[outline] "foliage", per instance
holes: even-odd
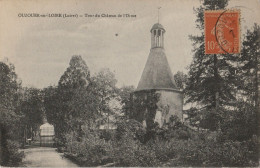
[[[195,139],[196,135],[193,130],[189,129],[188,127],[183,124],[177,116],[171,116],[168,123],[167,123],[161,128],[157,128],[156,133],[157,137],[163,140],[167,141],[171,139],[181,139],[186,140],[191,139]]]
[[[144,167],[159,166],[160,162],[159,161],[156,157],[156,153],[149,146],[145,145],[144,145],[137,140],[132,139],[132,137],[123,137],[120,141],[116,141],[115,143],[114,150],[114,158],[115,166],[134,167]]]
[[[24,128],[27,129],[27,133],[26,138],[28,136],[32,138],[34,138],[34,135],[39,126],[43,123],[43,116],[44,112],[43,99],[41,90],[34,88],[24,88],[23,91],[23,98],[21,102],[20,108],[21,112],[25,115],[22,118],[22,119],[24,123]]]
[[[115,115],[117,110],[115,106],[111,104],[115,104],[115,100],[118,96],[118,89],[116,86],[117,81],[115,78],[115,74],[108,69],[103,69],[96,74],[96,75],[91,78],[91,90],[93,93],[93,97],[97,103],[96,108],[97,112],[99,116],[99,120],[98,125],[102,124],[106,121],[110,122],[109,121],[109,117],[112,115]],[[111,103],[111,101],[114,101],[114,103]]]
[[[232,140],[242,141],[246,141],[252,138],[253,135],[257,135],[257,127],[258,123],[257,116],[255,109],[255,107],[251,104],[242,101],[238,102],[237,107],[235,110],[230,110],[224,113],[226,115],[223,117],[223,121],[220,127],[222,131],[222,138]]]
[[[50,124],[55,125],[58,117],[59,99],[58,100],[57,87],[55,86],[50,86],[48,87],[43,89],[43,98],[44,102],[45,114],[47,118],[47,120]],[[55,126],[54,128],[56,128]]]
[[[205,55],[204,32],[203,33],[204,25],[204,21],[203,12],[206,10],[214,10],[225,9],[228,3],[228,0],[218,0],[214,1],[207,0],[203,1],[203,5],[196,9],[195,12],[197,16],[196,24],[198,29],[201,30],[201,34],[198,36],[190,36],[190,38],[193,42],[194,52],[193,60],[189,68],[189,76],[186,89],[185,87],[185,95],[187,99],[186,103],[196,103],[197,108],[198,109],[192,112],[196,113],[194,116],[200,116],[200,118],[207,118],[207,122],[214,123],[212,127],[208,127],[208,124],[202,124],[204,129],[205,128],[214,130],[218,129],[218,124],[222,121],[218,114],[222,109],[218,108],[227,108],[227,106],[234,106],[233,102],[237,99],[235,94],[237,90],[237,85],[240,81],[235,72],[238,68],[237,63],[238,54],[209,54]]]
[[[130,138],[134,140],[138,140],[139,142],[143,142],[145,137],[146,131],[143,126],[142,124],[135,120],[131,119],[129,120],[124,120],[117,123],[116,136],[117,139],[119,140],[125,138]]]
[[[60,116],[63,120],[65,128],[70,129],[78,129],[79,125],[83,124],[84,119],[88,119],[87,121],[94,118],[86,117],[94,113],[89,107],[89,103],[87,103],[90,98],[87,91],[87,87],[89,86],[90,80],[90,73],[88,68],[84,60],[79,56],[73,56],[70,61],[70,65],[61,77],[59,81],[57,93],[59,98],[59,104],[60,106],[58,110],[59,118]],[[88,109],[88,111],[85,110]]]
[[[44,98],[46,113],[47,118],[50,123],[54,125],[58,144],[63,146],[66,141],[64,137],[67,133],[72,131],[76,131],[79,136],[81,133],[81,126],[86,124],[90,127],[95,127],[95,120],[99,114],[97,113],[98,101],[94,95],[93,87],[93,83],[90,76],[90,73],[85,61],[83,60],[81,56],[73,56],[70,61],[69,66],[60,79],[57,87],[54,86],[43,89],[44,94]]]
[[[240,68],[237,73],[240,79],[241,79],[241,83],[237,87],[243,91],[244,92],[241,92],[243,96],[247,98],[248,102],[250,102],[255,105],[255,107],[259,106],[259,97],[258,93],[259,77],[257,73],[259,70],[260,61],[259,57],[260,53],[260,26],[256,24],[255,24],[252,29],[253,30],[247,30],[247,32],[244,38],[242,52],[241,50],[241,55],[239,59],[239,62]]]
[[[213,132],[209,131],[202,133],[191,130],[180,123],[174,122],[174,124],[163,131],[164,139],[160,133],[158,138],[148,142],[156,153],[157,157],[164,163],[164,166],[230,166],[257,166],[258,162],[258,154],[257,145],[258,145],[256,136],[241,142],[234,140],[226,139],[222,139],[226,136],[221,132]]]
[[[253,150],[249,148],[250,144],[248,142],[226,141],[222,143],[218,143],[214,140],[207,140],[207,139],[204,141],[187,141],[183,144],[183,148],[180,151],[181,154],[179,159],[184,164],[182,165],[197,166],[254,166],[258,163],[253,160],[252,156]],[[256,144],[254,144],[254,147],[256,147]]]
[[[9,139],[5,142],[1,143],[1,145],[4,145],[1,149],[3,153],[0,160],[1,165],[5,166],[9,166],[11,167],[16,166],[20,166],[22,161],[23,156],[24,158],[24,154],[23,152],[19,152],[18,150],[20,146],[18,142]]]
[[[146,90],[148,91],[143,91],[135,92],[133,95],[131,107],[131,113],[130,118],[134,119],[141,123],[146,122],[147,128],[151,128],[154,127],[154,120],[157,108],[157,103],[159,100],[160,94],[158,93],[154,90]]]
[[[20,137],[21,139],[20,132],[20,127],[16,127],[22,124],[20,120],[22,115],[19,110],[20,100],[20,95],[19,91],[21,87],[19,81],[18,83],[16,72],[15,74],[15,69],[13,65],[2,62],[0,62],[0,119],[0,140],[1,144],[0,157],[0,164],[3,166],[18,166],[23,156],[18,150],[19,144],[18,144]]]
[[[224,134],[220,132],[214,132],[209,131],[202,133],[191,130],[181,123],[179,122],[177,118],[172,117],[171,121],[163,130],[159,128],[154,132],[155,136],[146,142],[142,142],[142,137],[147,135],[147,132],[142,125],[142,124],[134,120],[129,120],[119,123],[116,132],[116,136],[108,140],[104,140],[100,135],[99,131],[95,130],[84,129],[84,134],[79,140],[74,133],[67,134],[66,147],[67,151],[66,155],[73,159],[82,166],[94,166],[103,165],[110,163],[114,166],[148,167],[155,166],[237,166],[257,166],[258,163],[257,138],[254,136],[246,141],[239,142],[228,139],[223,139]]]
[[[162,162],[167,162],[167,161],[176,157],[177,157],[177,154],[176,145],[180,145],[176,139],[172,139],[168,141],[162,140],[158,140],[150,141],[146,144],[151,147],[151,149],[155,152],[156,158]]]
[[[14,124],[20,119],[19,112],[15,110],[18,107],[19,103],[19,93],[20,85],[17,80],[17,74],[16,76],[14,65],[11,64],[7,65],[6,63],[0,62],[0,82],[1,80],[0,87],[0,103],[1,115],[0,120],[2,124],[7,125],[14,126]]]
[[[106,141],[113,140],[115,137],[115,130],[103,129],[104,130],[100,130],[100,138],[106,140]]]
[[[187,120],[189,124],[190,125],[194,127],[199,127],[200,122],[199,124],[199,122],[201,118],[201,116],[198,111],[200,111],[195,107],[191,107],[190,109],[184,110],[183,109],[183,114],[185,114],[188,116],[185,118],[186,122]]]
[[[144,129],[142,125],[136,121],[132,120],[125,123],[118,123],[118,129],[116,133],[116,137],[109,140],[104,140],[100,135],[99,131],[95,130],[90,130],[85,127],[83,136],[78,140],[73,132],[66,135],[66,148],[67,152],[66,155],[73,159],[82,166],[96,166],[108,163],[114,163],[114,166],[154,166],[159,163],[156,158],[155,153],[147,146],[142,145],[139,139],[144,133]]]
[[[178,88],[183,90],[186,86],[186,84],[188,80],[188,76],[182,72],[178,71],[174,76],[175,82]]]
[[[110,141],[106,141],[102,139],[100,139],[100,134],[92,130],[86,129],[84,129],[82,137],[78,140],[75,137],[75,133],[71,132],[66,135],[66,141],[67,141],[66,145],[67,153],[70,157],[74,157],[79,164],[83,166],[96,166],[104,163],[112,150],[112,145]]]
[[[82,125],[87,126],[91,129],[97,129],[102,125],[108,123],[114,123],[117,118],[115,117],[122,115],[120,97],[118,93],[118,89],[116,86],[117,81],[113,72],[108,69],[103,69],[96,74],[90,77],[90,72],[85,61],[83,60],[81,56],[73,56],[70,61],[70,65],[61,77],[58,86],[51,86],[43,90],[44,94],[44,100],[47,118],[50,123],[54,125],[57,139],[56,140],[58,146],[65,145],[66,142],[65,135],[70,132],[74,132],[76,137],[80,138],[82,134]]]
[[[131,114],[131,95],[134,91],[134,86],[124,86],[119,89],[119,93],[118,93],[120,97],[121,104],[123,105],[122,109],[122,113],[126,116],[125,117],[129,118]]]

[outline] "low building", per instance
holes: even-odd
[[[54,130],[54,126],[48,123],[46,123],[40,126],[40,146],[53,146],[54,142],[54,138],[55,134]]]

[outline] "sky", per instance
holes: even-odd
[[[195,24],[196,17],[193,10],[201,5],[201,1],[197,0],[127,0],[123,1],[115,0],[101,0],[97,1],[93,0],[58,0],[54,1],[48,0],[43,1],[37,0],[7,1],[9,0],[2,0],[0,3],[0,61],[8,59],[15,66],[17,75],[22,82],[22,86],[41,88],[47,87],[50,85],[57,85],[60,78],[69,65],[69,61],[73,55],[81,55],[85,61],[90,70],[91,75],[93,75],[103,68],[108,68],[115,73],[119,88],[121,85],[133,85],[137,87],[148,56],[150,51],[151,43],[151,39],[150,30],[153,25],[158,22],[158,12],[157,8],[161,6],[160,13],[160,22],[164,27],[166,31],[164,39],[165,51],[171,69],[174,75],[177,71],[187,72],[187,68],[192,60],[192,43],[189,39],[188,35],[196,35],[200,33]],[[259,0],[231,0],[227,8],[233,8],[240,9],[241,13],[241,34],[243,35],[246,30],[252,27],[254,22],[260,24],[260,4]],[[54,13],[83,15],[83,17],[73,18],[43,17],[19,17],[19,15],[28,13],[49,14]],[[86,14],[107,14],[112,15],[125,14],[136,15],[136,17],[120,17],[113,18],[103,17],[84,17]]]

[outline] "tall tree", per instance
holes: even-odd
[[[258,92],[258,86],[259,82],[258,75],[259,68],[260,62],[260,26],[256,24],[255,23],[252,30],[248,30],[246,33],[245,38],[243,42],[243,46],[241,54],[241,58],[240,56],[239,61],[240,68],[238,72],[238,74],[241,79],[240,87],[243,91],[242,94],[248,98],[249,102],[250,102],[256,107],[258,107],[258,101],[259,97]]]
[[[34,88],[23,88],[23,99],[21,103],[21,111],[22,111],[24,115],[23,118],[22,118],[25,124],[27,135],[25,135],[31,138],[34,138],[36,131],[38,128],[43,122],[43,116],[44,110],[42,93],[41,90]]]
[[[259,84],[260,84],[259,80],[260,76],[259,77],[260,59],[260,26],[256,24],[255,23],[252,29],[247,31],[244,38],[241,55],[239,58],[239,63],[240,67],[238,71],[238,75],[241,80],[238,87],[243,92],[240,92],[244,99],[243,98],[244,101],[246,97],[246,101],[245,104],[249,104],[254,107],[253,109],[253,113],[251,116],[251,123],[255,123],[254,120],[258,120],[259,122],[260,117],[259,112],[260,108],[259,97]],[[260,128],[259,123],[258,125],[258,131]],[[252,107],[248,109],[252,111]],[[249,105],[245,107],[250,107]],[[250,114],[252,113],[247,113]]]
[[[50,86],[48,87],[43,89],[43,99],[45,111],[45,113],[47,120],[49,123],[54,125],[54,128],[56,128],[55,125],[58,120],[59,104],[59,99],[57,93],[57,87],[55,86]]]
[[[86,107],[88,104],[86,96],[87,94],[87,88],[90,82],[90,73],[88,68],[85,62],[81,56],[73,56],[70,61],[69,66],[60,79],[58,85],[57,92],[59,100],[59,104],[60,106],[57,111],[58,115],[63,122],[61,126],[62,130],[59,131],[68,131],[68,129],[77,130],[82,124],[88,115],[88,122],[90,117],[88,109]]]
[[[106,68],[105,68],[100,71],[94,76],[92,77],[92,81],[91,90],[93,93],[96,100],[98,100],[98,104],[97,108],[100,119],[100,123],[102,123],[106,120],[109,124],[109,117],[114,114],[115,111],[111,108],[111,101],[114,101],[115,99],[118,95],[118,90],[116,86],[117,81],[115,78],[115,74],[108,69]]]
[[[18,97],[19,95],[18,90],[20,86],[17,80],[17,74],[16,76],[14,65],[11,64],[7,65],[6,63],[0,62],[0,88],[0,97],[1,121],[4,124],[12,124],[14,120],[15,121],[16,117],[12,118],[11,116],[16,116],[16,108],[19,102],[18,101]]]
[[[134,86],[124,86],[120,88],[119,91],[120,100],[122,105],[122,111],[125,117],[128,118],[130,117],[131,109],[131,98],[130,100],[131,95],[134,91],[135,90]]]
[[[175,81],[178,88],[182,90],[185,88],[188,80],[188,76],[182,72],[178,71],[174,76]]]
[[[15,72],[15,68],[14,65],[2,62],[0,62],[0,119],[0,165],[5,166],[18,166],[22,158],[18,151],[18,144],[20,136],[21,120],[21,113],[19,109],[20,100],[20,96],[21,96],[19,92],[21,87],[21,83],[17,81],[17,76]]]
[[[214,130],[218,129],[218,124],[221,120],[221,110],[224,106],[231,105],[231,102],[235,100],[235,92],[236,76],[234,72],[237,67],[233,64],[236,55],[232,54],[215,54],[205,55],[204,31],[204,18],[203,14],[205,10],[217,10],[224,9],[228,4],[228,0],[204,0],[203,5],[196,9],[195,12],[197,16],[196,27],[201,31],[201,35],[197,36],[190,36],[190,38],[193,42],[194,49],[194,53],[193,60],[189,68],[189,77],[186,89],[185,90],[185,94],[187,97],[186,103],[196,103],[198,109],[197,111],[201,116],[203,118],[207,121],[207,124],[203,124],[205,128],[208,128]]]

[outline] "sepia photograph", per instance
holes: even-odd
[[[52,0],[0,0],[0,167],[7,167],[259,167],[260,97],[260,0]]]

